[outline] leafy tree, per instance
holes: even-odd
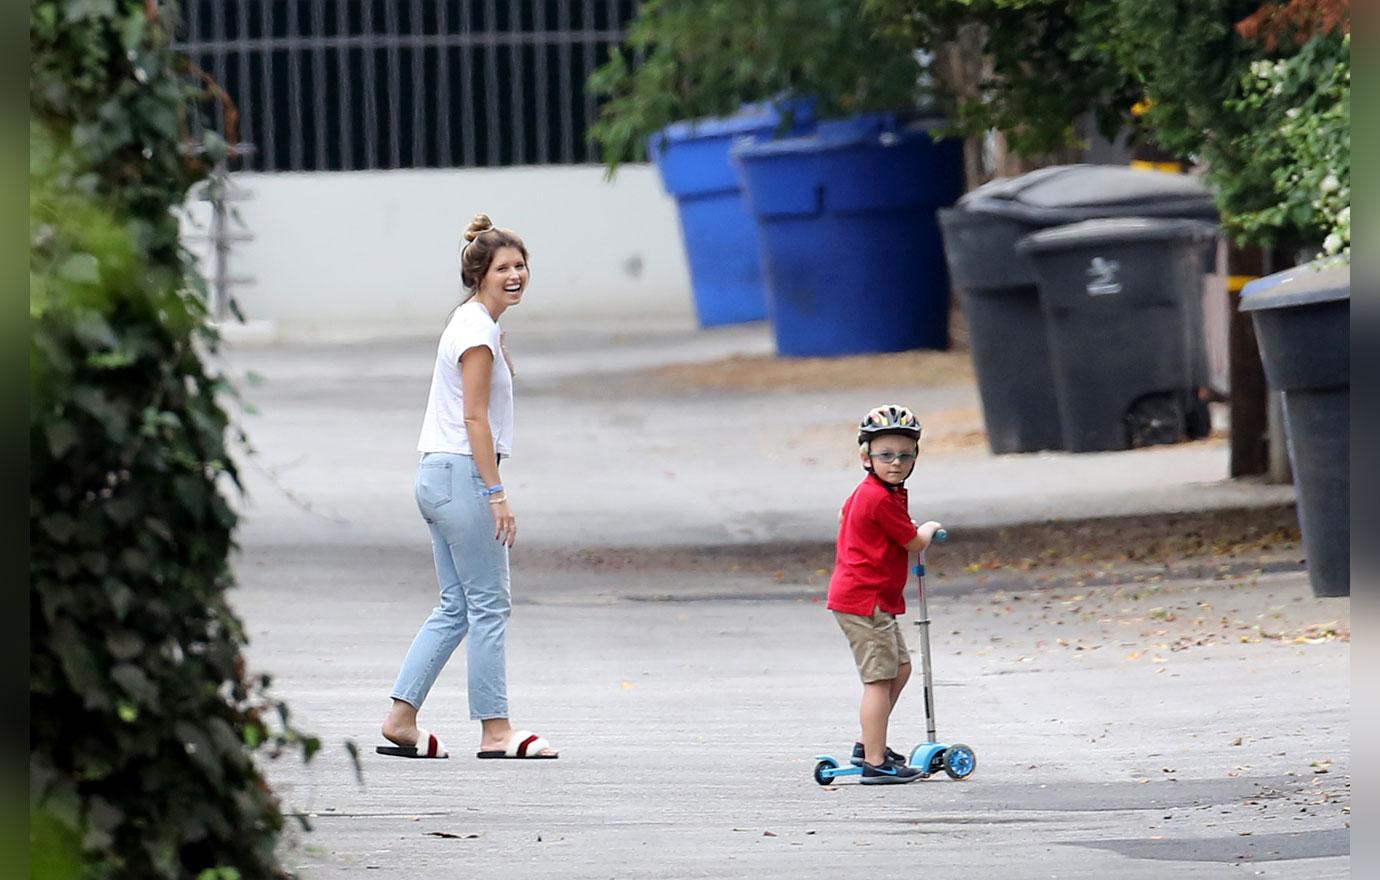
[[[1316,182],[1340,170],[1335,156],[1315,172],[1297,173],[1300,155],[1276,147],[1278,130],[1290,108],[1274,100],[1262,100],[1256,89],[1262,62],[1286,62],[1279,70],[1290,74],[1276,98],[1286,89],[1292,102],[1309,102],[1309,112],[1332,113],[1326,128],[1334,140],[1323,152],[1343,152],[1349,177],[1349,138],[1346,126],[1337,127],[1338,101],[1349,102],[1349,50],[1340,50],[1342,31],[1349,28],[1349,4],[1314,0],[1283,2],[1252,0],[1166,0],[1152,4],[1115,0],[1117,36],[1111,45],[1121,64],[1141,81],[1148,106],[1145,119],[1158,143],[1175,154],[1202,162],[1214,187],[1227,229],[1246,242],[1291,250],[1321,241],[1326,232],[1321,222],[1298,210],[1272,210],[1281,200],[1280,186],[1298,188],[1308,176]],[[1304,51],[1302,39],[1277,39],[1284,32],[1307,37],[1299,28],[1333,28],[1298,61],[1288,61]],[[1302,12],[1302,6],[1331,7],[1331,11],[1315,16]],[[1304,194],[1304,201],[1312,201],[1317,192]],[[1345,95],[1335,88],[1345,79]]]
[[[1288,248],[1321,240],[1329,227],[1302,207],[1317,196],[1279,191],[1339,171],[1338,153],[1349,153],[1349,141],[1343,143],[1338,85],[1345,74],[1349,99],[1349,64],[1336,50],[1349,21],[1348,0],[981,0],[868,0],[874,16],[889,22],[887,31],[921,46],[935,46],[975,31],[987,66],[975,85],[941,77],[940,85],[951,102],[954,125],[970,137],[996,128],[1014,151],[1035,156],[1078,144],[1077,119],[1090,112],[1108,137],[1124,128],[1179,157],[1205,165],[1229,230],[1248,242]],[[1310,154],[1285,145],[1275,137],[1288,109],[1261,98],[1255,87],[1261,61],[1284,62],[1288,94],[1328,120],[1324,127],[1296,125],[1295,135],[1310,131],[1315,143]],[[1312,173],[1298,168],[1291,157],[1321,153],[1331,156]],[[1294,207],[1276,211],[1282,197]],[[1330,209],[1334,221],[1341,209],[1334,205]]]
[[[605,99],[599,119],[589,132],[611,172],[620,162],[644,159],[646,139],[673,121],[731,114],[750,101],[777,100],[790,117],[790,97],[814,98],[817,114],[826,117],[914,106],[921,94],[921,71],[910,45],[893,35],[881,34],[873,18],[855,3],[842,0],[648,0],[629,29],[626,45],[592,75],[588,88]]]
[[[319,744],[289,726],[287,712],[244,667],[244,629],[226,602],[235,516],[221,490],[238,484],[225,442],[231,426],[219,398],[230,389],[202,360],[217,344],[206,322],[203,293],[171,212],[218,157],[224,145],[200,130],[200,102],[186,63],[169,49],[173,10],[150,0],[37,0],[30,6],[30,682],[30,793],[37,868],[64,865],[63,854],[78,853],[86,878],[282,877],[274,851],[283,816],[254,762],[253,751],[300,746],[309,757]]]
[[[967,51],[974,43],[984,62],[972,83],[940,66],[935,73],[954,128],[973,138],[994,130],[1002,132],[1011,151],[1033,158],[1083,145],[1078,122],[1090,113],[1104,136],[1113,137],[1132,121],[1131,109],[1141,92],[1133,77],[1122,68],[1103,42],[1112,29],[1115,7],[1109,0],[865,0],[874,18],[886,22],[885,33],[930,50],[961,43]]]

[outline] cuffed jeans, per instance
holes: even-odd
[[[511,608],[508,548],[495,538],[495,527],[483,480],[471,456],[451,453],[427,453],[419,464],[415,480],[416,501],[431,533],[440,600],[418,632],[406,656],[391,695],[419,709],[444,665],[468,634],[467,653],[468,690],[471,719],[508,718],[506,679],[506,626]]]

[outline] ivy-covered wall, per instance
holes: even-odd
[[[230,390],[204,359],[216,344],[170,210],[207,171],[223,145],[200,134],[201,94],[193,71],[168,48],[176,7],[150,0],[37,0],[30,6],[30,640],[30,770],[32,877],[217,878],[282,876],[273,848],[285,820],[253,757],[299,744],[309,756],[318,744],[288,726],[287,709],[266,695],[267,678],[250,676],[243,659],[244,630],[227,603],[235,516],[223,493],[238,485],[226,444],[233,431],[219,397]]]

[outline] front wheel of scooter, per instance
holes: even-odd
[[[815,766],[813,774],[813,778],[819,785],[824,786],[833,784],[833,780],[831,776],[825,774],[825,771],[830,771],[839,768],[837,762],[831,759],[825,759],[818,762]]]
[[[946,773],[952,778],[958,780],[964,779],[973,773],[976,768],[976,755],[970,747],[960,744],[951,745],[943,754],[943,766]]]

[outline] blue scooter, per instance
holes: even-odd
[[[954,779],[963,780],[976,770],[976,758],[972,748],[963,744],[946,744],[937,741],[933,696],[933,682],[929,630],[930,622],[924,585],[925,567],[925,552],[921,551],[914,571],[917,576],[919,596],[919,620],[921,648],[923,663],[923,684],[928,740],[914,747],[908,759],[909,766],[920,769],[924,779],[941,771]],[[821,785],[828,785],[840,777],[861,776],[862,767],[842,763],[831,755],[819,755],[813,772],[814,780]],[[938,529],[934,536],[934,542],[943,543],[949,537],[946,530]]]

